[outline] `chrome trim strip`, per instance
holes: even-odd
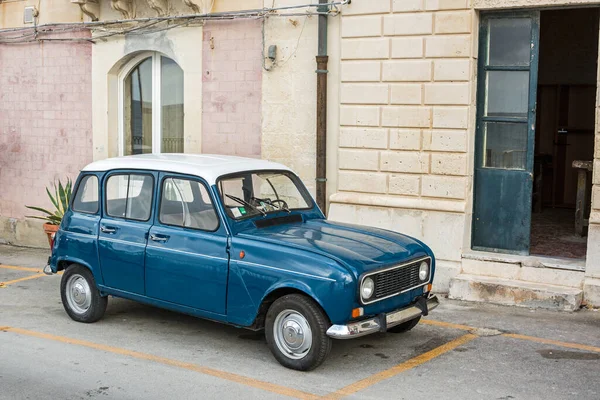
[[[129,245],[140,247],[146,247],[146,243],[140,243],[127,241],[118,239],[110,238],[103,236],[99,236],[97,240],[101,240]]]
[[[174,249],[161,246],[147,245],[147,248],[163,250],[167,252],[174,252],[191,255],[193,256],[218,260],[228,260],[228,258],[219,257],[211,256],[199,253],[195,253],[181,250]]]
[[[382,325],[378,317],[360,321],[354,322],[344,325],[333,325],[325,332],[328,336],[334,339],[352,339],[367,335],[381,331]],[[412,304],[411,306],[386,314],[386,328],[390,328],[418,317],[422,315],[422,310]],[[438,307],[439,303],[437,296],[433,295],[427,301],[427,307],[429,312]]]
[[[244,261],[236,260],[232,260],[232,262],[236,262],[236,263],[249,266],[260,267],[273,270],[286,272],[289,273],[308,277],[323,280],[334,282],[337,280],[330,278],[313,275],[308,274],[296,271],[292,271],[280,268],[270,266],[266,265],[253,263]]]
[[[403,264],[398,265],[381,269],[374,271],[366,273],[361,277],[360,283],[358,287],[359,289],[358,293],[360,302],[364,305],[369,305],[398,295],[413,290],[431,283],[431,270],[432,260],[430,256],[426,256],[421,258],[412,260]],[[370,276],[376,275],[380,273],[392,270],[397,269],[403,268],[413,264],[421,262],[429,259],[429,276],[427,281],[415,286],[392,294],[385,297],[380,298],[365,302],[362,298],[360,292],[364,279]]]
[[[76,232],[61,230],[61,234],[65,235],[69,235],[80,236],[88,238],[96,238],[97,236],[97,234],[88,234],[84,233]]]

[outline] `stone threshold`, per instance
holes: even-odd
[[[583,296],[583,289],[567,287],[545,283],[544,284],[485,276],[462,274],[455,277],[450,283],[449,298],[464,301],[487,302],[496,304],[567,311],[576,311],[581,307]]]
[[[506,254],[478,251],[470,251],[462,254],[462,259],[481,261],[485,261],[521,265],[522,267],[545,268],[572,271],[585,272],[586,260],[584,259],[557,258],[531,255],[527,256]]]

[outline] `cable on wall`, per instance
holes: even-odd
[[[329,2],[325,6],[333,7],[336,11],[320,12],[315,9],[324,4],[305,4],[238,11],[161,17],[73,23],[53,23],[38,25],[34,27],[25,27],[0,29],[0,44],[19,44],[37,42],[89,42],[94,43],[99,40],[105,40],[113,36],[133,34],[139,35],[155,33],[208,21],[217,21],[243,19],[265,19],[269,17],[295,17],[302,16],[307,18],[312,15],[339,15],[339,7],[348,4],[348,0]],[[75,33],[89,30],[96,34],[91,38],[73,37],[56,38],[47,36],[59,33]],[[306,9],[303,12],[298,10]],[[310,10],[313,7],[315,11]]]

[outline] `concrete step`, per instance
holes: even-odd
[[[462,266],[462,274],[477,275],[544,284],[566,286],[576,288],[582,288],[585,277],[585,260],[555,259],[545,257],[508,255],[492,253],[477,252],[463,255]]]
[[[493,277],[467,274],[459,274],[450,281],[449,298],[458,300],[487,302],[496,304],[548,309],[554,310],[573,311],[580,308],[583,297],[583,291],[577,288],[541,283],[537,283]]]

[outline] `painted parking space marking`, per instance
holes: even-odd
[[[545,344],[554,345],[560,347],[570,348],[584,351],[595,352],[600,353],[600,347],[598,347],[569,342],[565,342],[542,338],[524,335],[516,334],[512,334],[506,333],[501,336],[512,338],[515,339],[531,341]]]
[[[36,274],[16,279],[7,281],[0,281],[0,288],[4,288],[15,283],[35,279],[46,276],[41,268],[26,267],[9,265],[0,264],[0,269],[4,269],[20,271],[35,272]],[[64,271],[60,271],[56,274],[62,275]]]
[[[469,331],[475,331],[480,328],[478,328],[465,325],[451,323],[440,321],[427,319],[423,319],[422,318],[421,323],[428,325],[437,326],[445,328],[448,328]]]
[[[0,282],[0,288],[3,288],[12,284],[28,280],[40,278],[45,276],[45,274],[37,274],[33,275],[8,281]]]
[[[92,342],[28,330],[7,326],[0,327],[0,331],[9,332],[17,334],[55,341],[68,344],[86,347],[107,352],[149,361],[192,371],[248,386],[281,395],[301,399],[318,399],[319,396],[299,390],[259,380],[228,372],[205,367],[190,363],[171,359],[154,355]]]
[[[395,366],[347,386],[322,398],[330,400],[339,399],[363,390],[376,384],[382,381],[393,377],[401,373],[421,365],[454,349],[469,342],[478,337],[478,336],[469,333],[462,336],[436,348],[406,361]]]
[[[96,343],[17,328],[9,327],[0,327],[0,331],[12,332],[12,333],[56,341],[68,344],[77,345],[167,365],[192,371],[267,391],[277,394],[302,399],[339,399],[354,394],[432,360],[478,337],[485,336],[493,336],[486,331],[509,338],[534,342],[585,351],[600,353],[600,347],[570,342],[566,342],[513,333],[503,333],[498,331],[466,325],[427,319],[422,319],[421,323],[425,325],[468,332],[462,336],[436,348],[383,371],[374,374],[322,397],[311,393],[255,379],[232,373],[190,363],[116,347]],[[33,272],[37,272],[36,274],[0,283],[0,288],[19,282],[40,278],[45,276],[39,268],[24,267],[0,264],[0,269],[6,269]]]
[[[0,268],[7,269],[25,271],[36,272],[41,273],[43,269],[39,268],[25,267],[20,266],[16,266],[0,264]]]
[[[356,393],[430,361],[481,336],[473,333],[468,333],[447,343],[388,369],[372,375],[338,390],[328,395],[321,397],[311,393],[247,377],[232,373],[154,355],[92,342],[17,328],[7,326],[0,327],[0,331],[7,332],[81,346],[167,365],[192,371],[282,395],[302,399],[339,399]],[[576,343],[564,342],[524,335],[504,333],[502,336],[511,338],[600,353],[600,348]],[[432,321],[427,319],[425,324],[449,328],[466,330],[467,326],[448,323],[428,323]],[[473,327],[467,327],[475,332],[482,329]]]
[[[512,333],[502,333],[501,336],[520,340],[524,340],[553,345],[560,347],[570,348],[580,350],[600,353],[600,347],[598,347],[577,343],[560,341],[532,336]],[[480,331],[485,331],[487,328],[480,328],[434,320],[428,320],[422,319],[421,322],[427,325],[436,326],[447,328],[463,330],[471,332],[476,334]]]

